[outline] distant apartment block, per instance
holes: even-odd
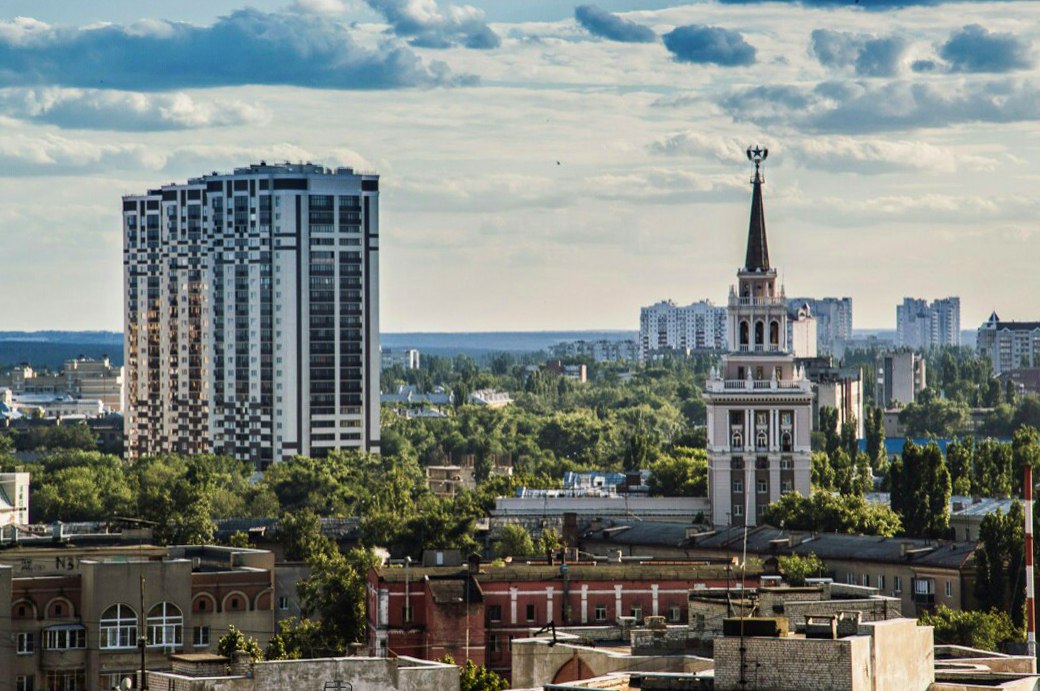
[[[113,365],[107,357],[102,359],[76,358],[67,360],[60,372],[52,374],[38,372],[27,364],[20,365],[0,374],[0,388],[9,388],[17,399],[25,394],[34,395],[43,394],[89,402],[83,409],[89,412],[94,407],[93,402],[100,402],[101,412],[123,412],[124,367]]]
[[[906,297],[902,304],[897,306],[897,333],[896,346],[919,350],[947,346],[957,346],[961,345],[960,330],[960,301],[958,297],[950,297],[936,300],[929,304],[926,300]]]
[[[381,352],[381,364],[383,369],[387,369],[395,366],[400,366],[407,370],[416,370],[420,369],[420,352],[416,349],[383,349]]]
[[[225,174],[214,173],[123,198],[125,309],[124,349],[127,370],[126,453],[130,459],[154,453],[220,453],[251,461],[259,468],[296,454],[320,457],[335,449],[379,450],[379,404],[378,177],[344,168],[330,169],[315,164],[260,164]]]
[[[791,310],[807,304],[816,320],[817,334],[817,347],[820,354],[831,354],[840,356],[846,343],[852,339],[853,312],[851,297],[838,298],[834,297],[816,298],[801,297],[788,299],[788,305]]]
[[[977,333],[976,351],[979,355],[991,359],[994,374],[1000,374],[1011,370],[1040,367],[1040,322],[1026,322],[1002,321],[994,311],[987,321],[980,326]]]
[[[820,409],[829,408],[836,410],[838,414],[838,431],[846,423],[855,423],[857,438],[864,438],[864,383],[861,369],[836,367],[828,356],[802,362],[814,392],[813,413],[814,428],[820,429],[819,421]]]
[[[560,358],[583,356],[591,357],[595,362],[629,361],[638,361],[640,354],[639,343],[634,339],[614,340],[601,339],[593,341],[581,340],[560,343],[549,348],[549,352],[553,357]]]
[[[680,307],[670,300],[666,300],[641,309],[640,320],[640,356],[645,359],[658,352],[671,351],[688,352],[692,350],[724,350],[726,346],[726,307],[716,307],[711,301],[705,300]]]
[[[791,352],[798,358],[816,358],[818,351],[818,327],[816,319],[807,303],[803,303],[802,305],[788,308],[787,333]]]
[[[926,367],[925,358],[910,350],[881,354],[876,361],[876,387],[875,402],[888,409],[896,403],[907,405],[914,402],[917,394],[926,387]]]

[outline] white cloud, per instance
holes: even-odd
[[[156,94],[98,90],[94,89],[68,89],[52,87],[32,89],[10,88],[0,90],[0,112],[12,117],[55,125],[67,129],[89,129],[131,131],[153,131],[263,124],[268,118],[267,110],[259,106],[233,100],[201,100],[184,93]]]

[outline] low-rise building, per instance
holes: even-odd
[[[407,370],[416,370],[420,369],[420,352],[416,349],[395,349],[383,348],[381,351],[381,365],[383,369],[388,369],[395,366],[400,366]]]
[[[590,357],[596,362],[633,362],[639,359],[639,346],[637,341],[633,339],[614,340],[601,339],[597,340],[582,340],[563,342],[550,347],[548,352],[555,357],[562,358],[581,356]]]
[[[139,636],[146,637],[146,664],[149,669],[170,669],[169,655],[187,652],[214,652],[221,634],[232,624],[265,645],[274,632],[274,558],[268,551],[222,547],[157,547],[145,544],[119,544],[120,536],[82,535],[71,538],[56,530],[54,538],[20,538],[17,543],[8,542],[0,547],[0,607],[11,616],[0,619],[0,640],[13,642],[0,648],[0,689],[110,690],[140,667]]]
[[[976,542],[934,540],[911,538],[890,538],[830,533],[816,534],[778,529],[770,526],[758,526],[748,532],[746,553],[767,564],[785,554],[816,555],[825,563],[829,577],[838,583],[875,587],[880,594],[901,599],[901,612],[911,617],[943,604],[952,609],[970,609],[974,608],[975,558]],[[737,553],[743,554],[744,531],[738,528],[729,528],[689,538],[686,548],[692,558],[730,558]]]
[[[509,393],[490,389],[480,389],[472,392],[467,399],[469,403],[490,408],[498,408],[508,406],[513,402]]]
[[[436,567],[391,566],[374,568],[369,572],[367,592],[368,640],[370,651],[374,655],[407,655],[434,660],[450,654],[458,663],[470,659],[508,677],[512,667],[510,640],[527,637],[532,630],[548,625],[605,627],[615,625],[630,616],[636,625],[649,616],[661,616],[676,624],[686,623],[689,591],[696,586],[726,587],[733,575],[726,565],[701,562],[669,563],[510,563],[502,565],[481,564],[472,558],[465,567]],[[757,586],[759,573],[749,570],[747,584]]]
[[[385,405],[426,406],[449,406],[454,404],[454,393],[440,386],[435,387],[431,392],[422,393],[415,385],[400,385],[396,391],[381,394],[381,403]]]
[[[552,490],[519,488],[515,497],[501,497],[496,499],[495,507],[490,514],[491,527],[500,527],[508,523],[518,523],[533,531],[539,531],[544,527],[562,528],[565,516],[571,514],[577,522],[587,522],[596,519],[608,519],[630,520],[633,515],[646,522],[675,522],[689,524],[703,520],[711,512],[707,497],[652,497],[642,494],[606,494],[601,490]]]
[[[108,357],[99,359],[89,358],[75,358],[65,361],[63,369],[57,373],[45,373],[35,370],[28,364],[20,365],[0,374],[0,387],[10,388],[16,396],[33,395],[60,397],[66,396],[87,401],[100,401],[103,412],[121,413],[123,408],[124,368],[112,364]]]

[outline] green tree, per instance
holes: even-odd
[[[682,447],[675,447],[670,451],[662,456],[650,466],[651,475],[648,481],[650,495],[655,496],[676,496],[695,497],[707,495],[707,454],[705,449]]]
[[[947,464],[951,477],[952,493],[956,495],[967,495],[971,493],[971,475],[974,453],[974,438],[966,438],[951,441],[946,447],[946,456]]]
[[[832,466],[829,458],[825,452],[813,452],[811,456],[811,483],[814,490],[829,491],[835,489],[836,483],[836,473]]]
[[[863,497],[854,495],[838,495],[828,492],[816,491],[809,497],[804,497],[796,492],[786,494],[766,508],[761,522],[791,530],[876,535],[888,537],[894,536],[901,528],[899,517],[887,506],[867,502]]]
[[[920,396],[920,400],[905,407],[900,413],[900,420],[906,427],[908,436],[919,437],[931,435],[942,437],[954,437],[968,427],[969,409],[964,402],[939,398],[926,388]]]
[[[249,534],[241,531],[237,531],[231,535],[228,541],[229,546],[239,548],[250,548]]]
[[[539,553],[545,555],[547,560],[551,560],[557,551],[564,547],[562,537],[558,531],[554,528],[549,527],[543,529],[537,543]]]
[[[822,560],[814,553],[803,555],[793,554],[779,557],[778,561],[780,572],[788,584],[796,587],[805,585],[807,577],[820,577],[825,571],[825,566]]]
[[[242,632],[233,625],[230,625],[227,633],[222,636],[218,642],[217,649],[219,654],[230,659],[233,658],[235,652],[239,651],[243,651],[248,653],[252,661],[258,661],[264,659],[264,653],[255,638],[245,636]]]
[[[478,666],[471,660],[467,660],[460,670],[460,691],[503,691],[508,688],[508,684],[504,679],[482,665]],[[454,658],[446,656],[440,661],[446,664],[456,664]]]
[[[345,654],[348,644],[363,640],[365,635],[365,587],[368,570],[378,561],[371,551],[356,548],[345,556],[337,552],[333,554],[317,554],[311,562],[311,575],[296,585],[305,617],[319,619],[320,640],[323,644],[323,650],[317,651],[321,656]]]
[[[519,557],[535,555],[536,551],[534,543],[528,530],[521,525],[512,523],[504,526],[501,530],[497,538],[493,543],[493,550],[496,557],[514,556]]]
[[[967,611],[953,610],[941,604],[934,613],[926,613],[918,619],[919,625],[934,627],[934,639],[937,644],[957,645],[986,650],[1001,651],[1008,643],[1024,641],[1024,632],[1021,626],[1016,626],[1007,612],[993,609],[988,611],[977,610]]]
[[[265,660],[312,659],[326,655],[335,655],[341,652],[336,649],[330,649],[325,643],[321,622],[313,619],[291,617],[279,622],[277,634],[271,639],[265,653]]]
[[[1040,467],[1040,434],[1035,426],[1021,425],[1016,429],[1012,440],[1013,472],[1012,481],[1016,493],[1021,493],[1025,465],[1035,469]]]
[[[278,536],[284,549],[286,561],[305,561],[310,562],[322,556],[329,557],[338,551],[334,542],[322,533],[321,524],[321,518],[311,510],[306,509],[284,513],[278,523]]]
[[[891,504],[894,511],[900,515],[905,533],[910,536],[940,538],[947,537],[949,533],[951,482],[945,460],[937,444],[932,442],[922,448],[907,439],[901,458],[890,467]]]
[[[874,407],[869,409],[865,416],[865,425],[866,453],[874,469],[879,470],[887,466],[887,459],[883,419],[884,411],[882,407]]]
[[[1024,531],[1023,507],[1016,500],[1005,515],[1001,511],[985,516],[980,526],[979,540],[980,544],[975,554],[976,562],[976,573],[975,594],[983,610],[992,608],[1009,613],[1015,626],[1021,626],[1024,619]]]

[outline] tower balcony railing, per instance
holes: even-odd
[[[786,305],[786,299],[783,297],[742,297],[730,294],[729,301],[729,306],[763,306]]]
[[[706,384],[706,391],[712,392],[769,391],[777,391],[790,393],[805,392],[811,391],[809,379],[784,379],[780,380],[764,379],[760,380],[748,379],[707,379]]]
[[[760,353],[771,352],[781,352],[781,347],[777,344],[772,344],[766,345],[762,344],[758,345],[750,345],[745,344],[737,346],[737,352],[745,353],[756,352]]]

